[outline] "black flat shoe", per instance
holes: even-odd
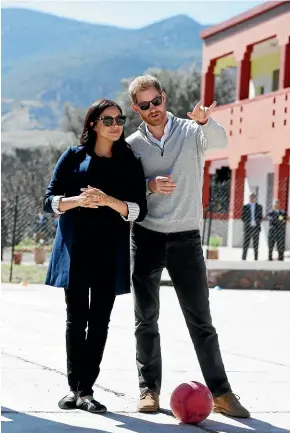
[[[75,409],[77,408],[76,404],[77,400],[77,393],[72,391],[73,392],[71,392],[60,400],[58,404],[59,408],[64,410],[68,410]]]
[[[77,399],[76,406],[79,409],[93,413],[97,414],[104,413],[107,411],[107,407],[103,405],[94,399],[90,396],[88,397],[80,397]]]

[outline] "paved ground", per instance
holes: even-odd
[[[160,414],[141,416],[135,412],[135,399],[138,393],[134,357],[133,319],[131,296],[118,297],[113,315],[101,373],[95,393],[96,397],[106,404],[111,412],[106,416],[98,416],[77,411],[63,412],[58,409],[57,402],[66,392],[64,332],[65,310],[62,290],[40,286],[30,286],[26,287],[4,284],[2,290],[2,428],[4,433],[101,433],[118,432],[155,433],[186,432],[283,433],[290,432],[290,362],[289,343],[290,327],[289,314],[290,296],[288,292],[211,291],[212,315],[219,333],[225,364],[233,387],[252,412],[252,419],[244,421],[231,420],[220,415],[212,415],[198,427],[181,425],[168,413],[170,392],[182,381],[202,379],[194,352],[172,288],[164,287],[161,291],[161,310],[160,325],[164,361],[163,390],[161,401],[163,410]]]

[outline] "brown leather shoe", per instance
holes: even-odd
[[[137,408],[138,412],[147,412],[145,413],[152,412],[150,413],[157,412],[159,409],[159,398],[158,394],[148,389],[146,389],[141,393]]]
[[[243,418],[249,418],[250,414],[248,410],[242,406],[239,401],[239,397],[232,393],[233,392],[228,392],[218,397],[214,398],[214,405],[213,412],[220,413],[226,415],[230,417]]]

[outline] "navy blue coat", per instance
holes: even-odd
[[[68,197],[76,196],[81,193],[81,188],[87,187],[85,180],[85,176],[88,171],[91,157],[83,146],[77,146],[75,147],[69,147],[62,155],[57,163],[47,190],[44,196],[43,205],[44,211],[48,213],[53,213],[52,202],[54,196],[61,195]],[[69,288],[72,283],[71,278],[71,255],[77,216],[81,208],[75,208],[66,212],[60,216],[55,239],[50,260],[45,284],[57,287]],[[140,160],[135,157],[129,146],[125,143],[118,143],[118,148],[113,149],[113,153],[118,151],[122,165],[122,180],[119,181],[124,185],[124,190],[121,197],[115,197],[125,201],[137,203],[141,209],[137,221],[142,221],[145,217],[147,213],[146,188],[144,173]],[[116,294],[122,294],[129,293],[131,286],[130,259],[130,223],[126,221],[122,221],[118,230],[118,236],[121,240],[117,258],[118,263],[115,281],[115,290]]]

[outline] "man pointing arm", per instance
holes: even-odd
[[[227,137],[224,128],[213,119],[211,117],[212,112],[216,106],[216,101],[213,102],[210,107],[204,107],[203,102],[204,101],[200,101],[195,107],[192,112],[187,113],[188,117],[195,122],[200,126],[199,130],[197,132],[198,136],[197,139],[202,147],[204,151],[209,150],[218,149],[222,149],[226,147],[228,143]]]

